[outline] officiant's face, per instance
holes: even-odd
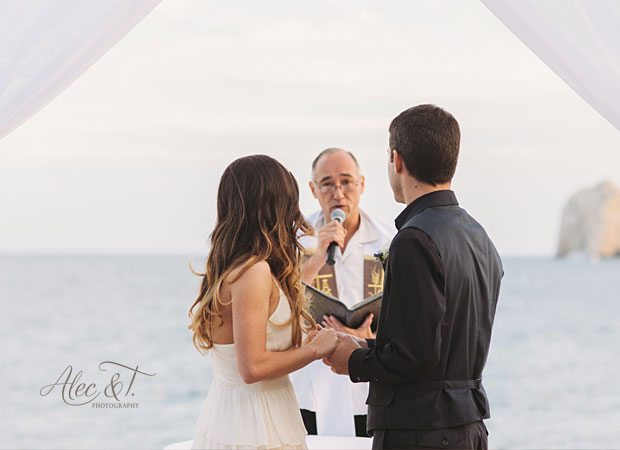
[[[331,213],[334,209],[341,208],[347,216],[345,223],[351,218],[356,218],[359,214],[359,204],[361,195],[364,191],[365,183],[364,177],[360,174],[357,165],[348,153],[341,151],[337,151],[325,155],[320,158],[313,173],[313,179],[310,183],[310,187],[314,196],[319,202],[325,218],[331,217]]]

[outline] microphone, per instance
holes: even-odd
[[[336,242],[331,242],[328,247],[327,252],[326,264],[331,265],[335,265],[335,258],[334,260],[335,251],[338,245]],[[346,218],[346,213],[342,209],[338,208],[332,211],[331,216],[331,221],[336,220],[342,224]]]

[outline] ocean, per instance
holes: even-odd
[[[56,449],[161,448],[170,443],[192,439],[191,430],[212,377],[209,358],[202,356],[192,347],[186,312],[197,294],[199,279],[189,271],[188,264],[201,269],[202,259],[180,256],[0,256],[0,358],[2,374],[1,390],[0,448]],[[497,449],[590,448],[618,448],[620,425],[620,260],[603,261],[506,258],[504,279],[484,381],[491,405],[490,446]]]

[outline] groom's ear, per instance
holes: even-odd
[[[396,149],[395,149],[393,150],[392,151],[392,155],[395,172],[399,174],[403,172],[404,163],[400,155]]]

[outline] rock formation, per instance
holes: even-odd
[[[562,218],[558,250],[557,255],[562,258],[573,254],[587,255],[594,258],[620,256],[620,189],[607,180],[593,188],[580,191],[571,198],[564,209]]]

